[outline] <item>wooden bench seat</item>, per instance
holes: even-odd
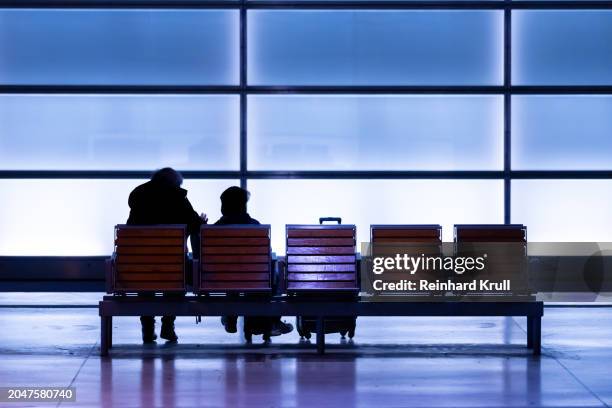
[[[199,262],[194,262],[194,293],[198,294],[215,293],[235,294],[249,292],[270,293],[272,289],[272,255],[270,243],[270,225],[202,225],[200,233],[201,250]]]
[[[115,242],[113,255],[107,262],[107,292],[116,294],[161,292],[166,293],[186,293],[185,273],[187,252],[186,243],[186,225],[163,225],[147,226],[115,225]]]

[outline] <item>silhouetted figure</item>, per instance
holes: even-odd
[[[250,216],[247,211],[247,203],[250,197],[250,193],[246,190],[236,186],[232,186],[225,190],[220,196],[222,217],[214,225],[259,224],[261,223]],[[271,335],[275,336],[291,332],[294,328],[291,324],[282,322],[280,316],[269,318],[268,322],[272,329]],[[225,328],[228,333],[237,333],[237,316],[224,316],[221,320]],[[254,317],[252,321],[260,323],[268,320],[264,317]]]
[[[187,232],[191,237],[192,248],[199,248],[199,229],[201,224],[208,221],[203,213],[200,217],[194,210],[187,197],[187,190],[181,188],[184,179],[180,173],[171,168],[162,168],[153,174],[151,180],[135,188],[129,196],[130,215],[126,224],[131,225],[180,224],[187,224]],[[157,338],[155,331],[155,316],[141,316],[143,342],[147,343],[152,342]],[[174,330],[175,316],[163,316],[160,337],[173,342],[178,339]]]

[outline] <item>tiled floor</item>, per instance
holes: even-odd
[[[11,308],[0,308],[0,386],[75,386],[77,391],[77,403],[62,403],[68,407],[242,407],[302,406],[319,407],[530,407],[543,406],[566,407],[599,407],[612,405],[612,308],[547,308],[543,322],[543,356],[539,359],[532,356],[525,347],[525,320],[518,318],[359,318],[355,342],[342,344],[338,335],[328,335],[328,354],[320,357],[313,352],[314,345],[301,343],[296,334],[275,338],[270,346],[261,345],[259,336],[254,346],[245,346],[237,335],[224,334],[217,318],[207,318],[198,326],[191,317],[177,319],[178,345],[159,344],[145,347],[139,344],[138,320],[134,318],[114,318],[114,346],[111,358],[99,359],[98,354],[99,321],[96,309]],[[17,404],[0,403],[7,407],[21,406]]]

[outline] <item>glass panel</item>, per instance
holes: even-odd
[[[0,236],[0,255],[20,256],[35,255],[72,255],[76,256],[109,255],[113,247],[113,225],[126,222],[129,213],[128,196],[132,189],[145,180],[44,180],[30,179],[28,180],[0,180],[0,200],[3,208],[0,212],[0,225],[2,229]],[[212,223],[220,217],[220,194],[226,187],[239,182],[234,180],[186,180],[184,185],[189,191],[188,196],[196,211],[207,213]]]
[[[248,11],[248,78],[251,85],[464,85],[473,84],[488,85],[501,84],[503,67],[503,16],[502,11],[300,11]]]
[[[171,166],[181,169],[209,169],[230,170],[239,168],[239,96],[186,95],[0,95],[0,168],[16,170],[38,169],[51,170],[66,169],[145,170]]]
[[[369,228],[370,224],[438,223],[443,226],[444,240],[453,240],[453,223],[503,223],[503,182],[498,180],[249,180],[250,195],[249,213],[263,223],[271,223],[273,247],[277,253],[285,253],[284,230],[286,224],[316,224],[321,216],[340,216],[344,224],[356,224],[359,242],[369,241]]]
[[[239,79],[239,34],[238,11],[222,10],[85,10],[79,9],[59,10],[5,9],[0,11],[0,84],[74,84],[155,85],[159,84],[182,85],[237,84]]]
[[[514,96],[512,102],[512,164],[515,169],[544,170],[612,170],[612,96],[580,96]]]
[[[291,95],[287,96],[250,96],[248,114],[249,168],[256,170],[469,170],[475,169],[492,170],[501,169],[503,165],[503,100],[501,96],[314,96]]]
[[[612,213],[609,206],[612,201],[612,180],[518,180],[512,182],[512,222],[522,223],[528,226],[528,236],[530,241],[557,242],[590,242],[595,241],[612,242]]]
[[[515,85],[595,85],[612,84],[612,12],[601,10],[558,10],[556,11],[513,11],[512,24],[512,80]]]

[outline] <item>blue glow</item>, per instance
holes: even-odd
[[[498,96],[315,96],[290,95],[286,96],[250,96],[248,114],[248,166],[255,170],[448,170],[501,169],[503,165],[503,98]]]
[[[609,206],[612,201],[612,180],[517,180],[512,182],[512,222],[528,225],[528,240],[534,242],[612,242],[612,213]]]
[[[272,224],[272,241],[274,250],[278,253],[285,253],[284,230],[285,224],[292,223],[316,224],[321,216],[341,216],[344,224],[356,224],[359,242],[369,242],[369,224],[399,224],[438,223],[443,226],[443,239],[453,240],[453,223],[503,223],[503,182],[498,180],[289,180],[253,180],[248,183],[251,197],[248,211],[261,222]]]
[[[473,84],[488,85],[501,84],[503,67],[503,13],[499,11],[302,11],[249,11],[248,16],[248,81],[254,85],[463,85]]]
[[[141,170],[172,166],[182,169],[238,170],[239,166],[239,96],[199,95],[0,95],[0,169],[21,170],[35,169],[50,170]]]
[[[127,201],[130,191],[146,180],[80,180],[62,179],[46,180],[30,179],[28,180],[0,180],[0,200],[2,207],[0,214],[0,223],[2,230],[0,237],[0,256],[14,256],[45,255],[50,256],[71,255],[76,256],[109,255],[113,248],[113,225],[126,222],[129,212]],[[189,190],[188,196],[196,211],[207,213],[212,223],[220,216],[220,193],[229,186],[238,184],[238,180],[185,180],[184,187]]]
[[[558,10],[554,11],[512,11],[512,80],[515,85],[605,85],[612,84],[612,12],[601,10]]]
[[[0,84],[81,84],[150,85],[165,84],[174,85],[237,84],[239,79],[239,44],[238,11],[222,10],[209,11],[195,10],[87,10],[77,9],[59,10],[5,9],[0,11]]]
[[[543,170],[612,170],[612,95],[576,96],[554,96],[514,96],[512,102],[512,166],[516,169]]]

